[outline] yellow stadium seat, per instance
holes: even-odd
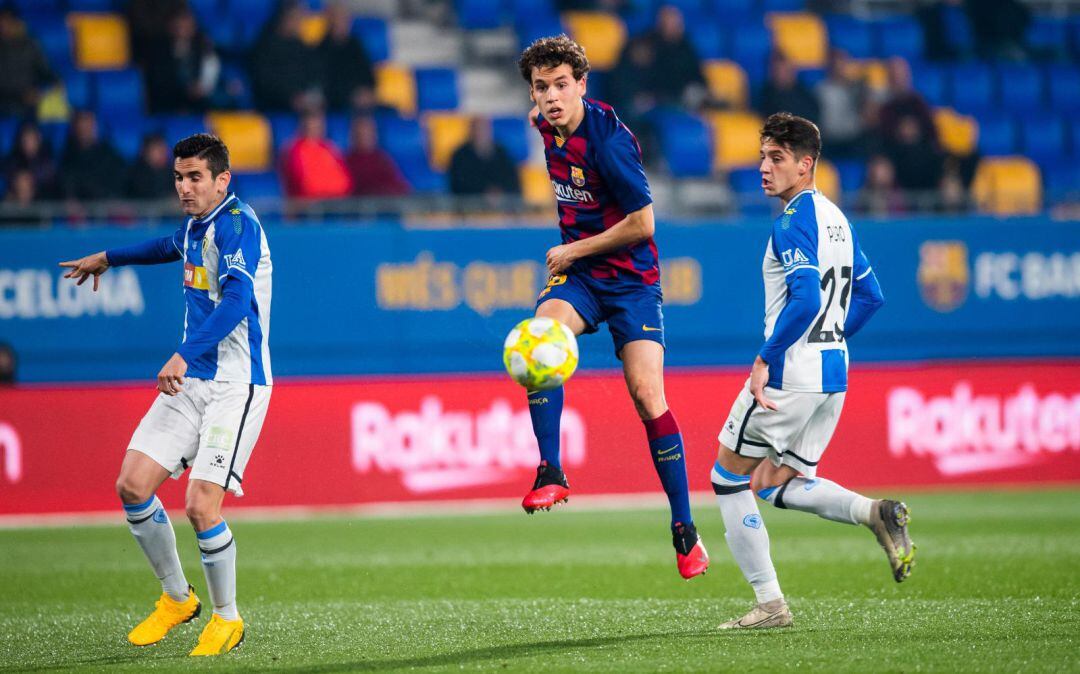
[[[736,108],[745,108],[747,104],[748,94],[747,75],[742,66],[733,61],[721,59],[705,61],[703,65],[703,73],[708,85],[709,91],[713,98]]]
[[[270,124],[267,119],[260,114],[252,112],[218,112],[207,115],[208,128],[222,139],[229,149],[231,167],[233,171],[248,172],[258,172],[271,170],[273,165],[272,136]]]
[[[605,72],[615,66],[621,54],[627,35],[626,26],[617,15],[600,12],[568,12],[563,15],[564,22],[568,29],[571,37],[583,47],[592,69]]]
[[[972,117],[960,114],[950,108],[936,108],[934,114],[934,119],[938,137],[944,149],[950,154],[958,156],[968,156],[975,150],[978,140],[979,128],[976,120]]]
[[[425,115],[424,122],[427,132],[429,159],[432,166],[440,171],[446,169],[455,150],[469,139],[471,117],[465,115],[453,113],[432,112]]]
[[[105,70],[122,69],[128,67],[130,62],[128,25],[122,15],[109,13],[70,13],[67,19],[72,38],[73,53],[76,67],[85,70]]]
[[[767,17],[767,23],[772,33],[773,46],[798,68],[823,68],[826,63],[828,43],[826,27],[821,18],[814,14],[801,12],[783,13],[772,12]]]
[[[835,166],[830,162],[823,159],[819,159],[815,172],[815,180],[816,188],[832,202],[839,204],[842,193],[842,188],[838,172]]]
[[[319,13],[310,13],[304,15],[301,21],[300,28],[300,38],[307,46],[316,46],[322,41],[326,34],[328,26],[327,16]]]
[[[972,192],[977,208],[983,212],[1000,215],[1032,214],[1040,211],[1042,204],[1042,191],[1041,178],[1038,167],[1029,158],[1019,156],[984,158],[979,163],[972,186]]]
[[[519,177],[522,188],[523,200],[532,207],[549,207],[555,204],[555,195],[547,169],[545,165],[525,164],[519,168]]]
[[[851,70],[851,74],[857,79],[862,79],[868,87],[876,91],[884,91],[888,86],[888,70],[884,61],[877,59],[863,59],[859,60],[852,60],[848,63]]]
[[[758,165],[760,154],[760,131],[764,121],[754,113],[721,111],[712,113],[709,118],[712,126],[714,151],[714,167],[720,169],[753,167]]]
[[[406,115],[411,115],[416,112],[417,104],[416,83],[413,71],[407,66],[389,62],[381,64],[376,67],[376,98],[378,103],[392,107]]]

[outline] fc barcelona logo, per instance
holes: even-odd
[[[570,176],[573,183],[578,187],[583,187],[585,184],[585,177],[583,171],[583,169],[577,166],[570,166]]]
[[[963,304],[968,294],[969,278],[968,252],[965,244],[960,241],[926,241],[920,247],[920,261],[917,273],[917,278],[923,301],[930,307],[940,312],[951,312]]]

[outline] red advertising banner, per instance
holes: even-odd
[[[520,497],[530,488],[538,455],[523,391],[503,376],[369,378],[328,381],[285,381],[275,385],[267,420],[244,477],[245,495],[228,506],[309,506],[458,499]],[[851,487],[1080,481],[1080,361],[855,368],[838,429],[818,473]],[[131,433],[155,397],[152,382],[136,386],[27,387],[0,389],[0,515],[114,510],[118,504],[112,486]],[[643,429],[618,373],[581,373],[568,385],[563,423],[563,462],[575,495],[659,493]],[[688,452],[691,489],[708,492],[717,435],[746,374],[728,371],[668,372],[667,397],[683,431]],[[182,502],[182,484],[169,480],[160,493],[174,508]]]

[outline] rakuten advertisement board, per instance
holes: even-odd
[[[505,498],[509,509],[530,488],[538,455],[523,391],[500,375],[458,377],[353,379],[328,382],[285,381],[275,386],[266,423],[244,478],[245,497],[231,500],[229,506],[328,506],[385,502]],[[1080,361],[1052,363],[957,364],[855,368],[840,424],[818,473],[855,488],[1080,481]],[[112,484],[130,435],[156,394],[148,385],[0,389],[0,515],[100,511],[118,507]],[[574,495],[658,493],[659,487],[648,453],[644,429],[636,417],[619,373],[582,373],[568,384],[562,430],[564,462]],[[745,378],[745,372],[727,371],[670,372],[667,378],[668,399],[685,435],[692,489],[707,492],[718,432]],[[160,493],[170,507],[182,503],[182,484],[170,480]]]

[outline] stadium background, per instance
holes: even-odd
[[[1019,35],[987,36],[961,3],[807,2],[800,0],[678,0],[688,39],[698,57],[704,84],[634,114],[634,130],[645,136],[664,269],[670,402],[688,434],[692,488],[705,491],[717,433],[761,338],[760,256],[772,207],[759,192],[755,167],[763,88],[780,75],[774,56],[781,53],[809,92],[826,78],[832,48],[848,52],[845,72],[878,110],[896,94],[889,73],[902,58],[933,115],[935,137],[922,139],[941,161],[941,181],[926,191],[868,181],[876,160],[890,151],[872,141],[841,159],[831,155],[828,135],[818,185],[848,209],[884,287],[888,304],[852,345],[852,393],[823,472],[854,487],[1069,482],[1080,479],[1080,237],[1076,222],[1077,160],[1080,156],[1080,21],[1073,1],[1027,2]],[[659,4],[646,0],[569,3],[482,0],[352,3],[351,31],[373,62],[373,97],[362,109],[409,186],[409,195],[298,197],[285,164],[299,121],[297,110],[259,109],[250,71],[275,3],[243,0],[191,0],[188,4],[220,60],[223,97],[206,114],[151,112],[127,2],[108,0],[25,0],[9,3],[53,72],[33,112],[58,159],[75,110],[94,110],[103,140],[132,162],[146,133],[161,132],[169,143],[201,128],[219,132],[232,149],[237,193],[254,204],[267,230],[276,268],[271,342],[277,383],[271,412],[250,471],[248,495],[229,507],[333,505],[520,496],[537,460],[523,396],[500,372],[501,337],[530,310],[543,280],[542,253],[556,241],[552,198],[537,139],[524,122],[529,104],[512,59],[533,37],[565,30],[585,44],[594,66],[590,95],[604,98],[634,40],[649,39]],[[0,234],[0,339],[17,353],[17,383],[0,388],[0,515],[115,510],[112,480],[127,438],[153,397],[152,379],[181,336],[182,304],[175,267],[111,269],[97,295],[63,281],[55,262],[169,231],[178,220],[174,200],[85,199],[59,189],[24,199],[8,171]],[[578,494],[655,493],[640,431],[605,333],[583,338],[583,370],[568,389],[564,442]],[[486,119],[519,173],[521,193],[455,195],[449,166],[475,115]],[[323,2],[298,4],[301,42],[318,44],[327,28]],[[330,109],[324,117],[329,140],[344,153],[354,112]],[[0,155],[12,154],[23,114],[0,117]],[[179,503],[178,486],[169,483],[164,498]]]

